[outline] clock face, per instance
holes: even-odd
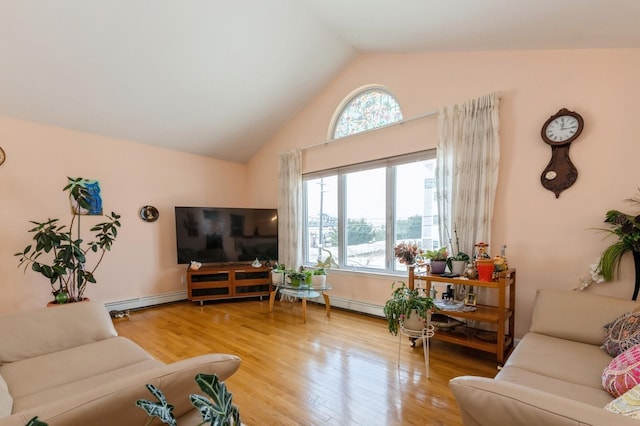
[[[542,138],[547,144],[554,145],[561,145],[569,143],[576,139],[580,134],[583,128],[583,119],[579,114],[562,108],[558,113],[548,119],[542,127]]]
[[[551,121],[546,128],[545,133],[548,139],[554,142],[564,142],[572,138],[577,132],[579,128],[579,124],[576,117],[568,115],[565,115],[558,117]]]
[[[6,158],[5,152],[4,152],[2,148],[0,148],[0,165],[3,164]]]

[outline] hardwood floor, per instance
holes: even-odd
[[[398,337],[388,334],[385,320],[333,308],[328,319],[323,305],[307,304],[307,323],[302,323],[301,303],[276,302],[273,313],[269,313],[268,300],[263,300],[218,302],[201,305],[185,302],[131,312],[130,318],[114,320],[119,335],[131,338],[160,360],[168,362],[210,352],[232,353],[242,357],[241,368],[225,382],[239,408],[243,424],[252,425],[461,425],[459,411],[447,384],[451,378],[461,375],[476,375],[492,377],[497,373],[495,355],[436,341],[430,343],[430,378],[426,377],[422,348],[411,348],[409,341],[403,338],[400,367],[398,368]]]

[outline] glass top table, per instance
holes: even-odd
[[[325,292],[332,289],[331,284],[317,285],[302,284],[295,286],[285,282],[286,283],[273,284],[273,289],[270,294],[269,305],[269,311],[272,312],[276,294],[278,291],[283,295],[296,298],[302,300],[302,308],[303,322],[306,322],[306,303],[307,299],[312,299],[322,296],[324,300],[326,309],[327,316],[330,316],[330,300],[328,294]]]

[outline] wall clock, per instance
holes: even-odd
[[[3,149],[0,146],[0,165],[1,165],[5,162],[6,158],[6,155]]]
[[[155,222],[159,217],[159,211],[155,207],[147,205],[142,207],[139,212],[139,216],[143,221],[148,222]]]
[[[551,146],[551,160],[543,171],[540,178],[542,186],[555,193],[557,199],[561,192],[574,184],[577,179],[578,171],[571,161],[569,154],[569,149],[571,144],[582,132],[584,125],[584,121],[580,114],[562,107],[555,115],[554,113],[543,125],[541,131],[541,136],[544,142]]]

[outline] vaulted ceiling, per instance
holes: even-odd
[[[0,114],[236,162],[245,162],[360,53],[601,48],[640,48],[640,1],[632,0],[279,0],[0,0]]]

